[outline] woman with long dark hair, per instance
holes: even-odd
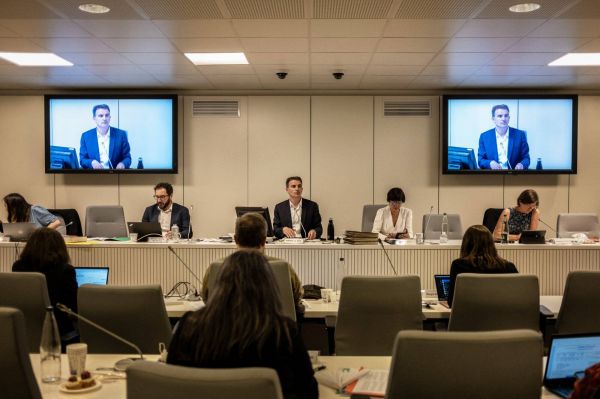
[[[19,258],[12,266],[13,272],[37,272],[45,274],[50,302],[54,307],[58,301],[77,312],[77,284],[74,267],[70,265],[70,258],[63,237],[57,231],[47,228],[40,228],[33,232]],[[62,312],[54,311],[62,341],[68,343],[77,339],[78,333],[76,328],[69,316]]]
[[[39,227],[47,227],[53,229],[58,228],[61,224],[60,220],[54,215],[50,213],[47,209],[37,205],[29,204],[21,194],[17,193],[10,193],[3,198],[4,203],[8,214],[8,223],[23,222],[28,222],[36,224]]]
[[[498,220],[494,230],[494,238],[498,241],[501,237],[504,219],[508,222],[509,234],[509,240],[514,241],[519,240],[522,231],[527,230],[537,230],[540,216],[539,205],[539,198],[537,192],[532,189],[527,189],[522,192],[517,199],[517,206],[512,208],[507,208],[503,210]]]
[[[451,265],[450,272],[450,281],[448,293],[448,303],[450,307],[452,304],[456,278],[460,273],[483,273],[490,274],[513,273],[519,273],[514,264],[500,257],[497,252],[492,235],[486,227],[482,225],[473,225],[467,229],[463,237],[460,254],[460,258],[454,260]]]
[[[277,285],[267,259],[258,251],[241,250],[225,259],[205,307],[195,312],[188,312],[179,322],[169,348],[167,363],[192,367],[215,368],[265,367],[274,369],[278,374],[282,389],[285,398],[318,398],[318,388],[307,352],[294,322],[282,315]]]

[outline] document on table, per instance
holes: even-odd
[[[345,389],[346,393],[353,394],[359,394],[378,397],[384,397],[386,390],[389,372],[388,370],[370,370],[367,374],[358,379],[355,383],[351,384]]]

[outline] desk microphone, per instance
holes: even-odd
[[[379,238],[378,237],[378,241],[382,248],[385,255],[386,256],[390,266],[396,276],[398,276],[398,274],[386,250],[382,240]]]
[[[102,144],[103,148],[107,154],[107,157],[109,165],[111,169],[115,169],[111,162],[110,157],[109,151],[106,149],[106,145],[104,141],[102,141]]]
[[[546,226],[553,232],[558,236],[558,235],[555,229],[545,222],[540,218],[538,218],[538,221],[545,225]]]
[[[191,242],[192,226],[192,218],[194,205],[190,205],[189,210],[190,208],[190,217],[188,225],[187,237],[188,243]]]
[[[199,277],[193,272],[193,271],[173,249],[170,245],[167,248],[170,250],[179,261],[193,276],[197,280],[198,286],[199,288],[201,285]],[[198,292],[196,287],[192,287],[194,288],[194,294],[189,294],[187,295],[187,299],[191,301],[198,301],[202,299]]]
[[[75,317],[79,320],[83,321],[87,324],[118,340],[127,345],[133,348],[139,354],[140,358],[128,358],[122,359],[116,362],[114,366],[115,370],[120,371],[125,371],[125,369],[135,361],[140,360],[144,360],[142,352],[138,346],[103,327],[88,319],[73,311],[69,308],[61,303],[56,303],[56,307],[61,311]]]
[[[423,242],[426,242],[426,238],[427,230],[434,207],[435,206],[431,205],[425,227],[423,231]]]

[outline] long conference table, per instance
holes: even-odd
[[[188,281],[194,284],[200,284],[169,249],[169,245],[201,279],[211,262],[225,257],[235,251],[235,244],[221,243],[214,240],[184,240],[177,243],[100,242],[94,241],[67,244],[73,266],[110,266],[109,285],[120,285],[160,284],[165,292],[180,281]],[[339,283],[344,275],[362,275],[389,276],[395,274],[381,247],[377,245],[356,245],[307,242],[298,245],[275,243],[266,245],[266,254],[287,260],[297,272],[303,284],[314,284],[339,290]],[[569,272],[577,270],[600,271],[600,244],[574,244],[563,242],[559,244],[524,245],[520,244],[497,244],[499,255],[515,263],[520,273],[537,275],[540,280],[540,295],[562,295],[566,278]],[[417,246],[413,240],[402,240],[399,245],[384,245],[398,275],[416,275],[420,277],[422,290],[435,290],[433,274],[447,274],[452,260],[459,257],[460,241],[451,241],[446,244],[431,242]],[[24,243],[0,242],[0,271],[7,272],[18,257]]]
[[[103,380],[100,389],[87,393],[72,394],[60,392],[58,383],[51,384],[41,383],[39,354],[31,354],[30,358],[43,399],[60,399],[76,397],[82,399],[126,399],[126,382],[125,378]],[[349,367],[356,368],[363,367],[375,370],[380,369],[390,370],[391,357],[387,356],[356,357],[348,356],[320,356],[319,361],[325,365],[328,370],[334,371],[340,368]],[[108,355],[93,354],[87,356],[86,368],[94,373],[97,368],[112,368],[115,362],[131,355],[108,354]],[[323,399],[338,398],[342,397],[333,389],[319,384],[319,397]],[[68,362],[66,355],[62,355],[62,378],[61,383],[65,382],[68,376]],[[541,388],[540,398],[556,398],[559,397],[549,392],[545,388]],[[150,361],[156,361],[159,355],[146,355],[146,359]],[[431,381],[435,384],[435,375],[431,375]]]

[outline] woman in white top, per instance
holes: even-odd
[[[401,206],[405,201],[405,195],[402,189],[395,187],[388,191],[387,196],[388,206],[378,210],[376,214],[372,231],[379,234],[379,238],[383,239],[390,238],[413,238],[412,221],[412,210]]]

